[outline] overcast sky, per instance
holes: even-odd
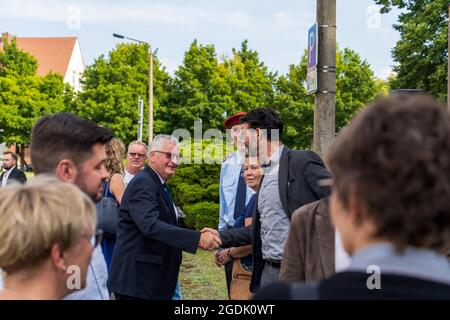
[[[149,42],[158,50],[158,56],[168,71],[173,72],[182,61],[185,52],[195,38],[202,44],[215,44],[217,54],[231,56],[231,48],[239,48],[242,41],[248,39],[250,48],[258,51],[261,58],[271,70],[286,73],[290,64],[298,63],[303,52],[307,45],[307,30],[315,21],[315,0],[229,0],[225,1],[205,0],[127,0],[82,0],[78,1],[54,0],[33,1],[29,0],[0,0],[0,32],[7,31],[15,35],[25,37],[78,36],[85,63],[90,64],[102,53],[106,54],[122,40],[112,37],[112,33],[118,33]],[[391,26],[397,22],[398,10],[387,14],[379,15],[373,0],[337,0],[337,41],[341,47],[348,47],[357,51],[363,58],[367,60],[378,77],[386,78],[392,67],[391,50],[400,36]]]

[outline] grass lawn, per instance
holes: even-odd
[[[199,249],[195,255],[187,253],[183,253],[183,260],[180,271],[179,279],[181,284],[183,299],[188,300],[228,300],[227,293],[224,268],[218,268],[215,264],[213,258],[213,252],[204,251]]]
[[[25,174],[27,178],[27,180],[32,179],[34,177],[34,173],[32,172],[25,172]]]

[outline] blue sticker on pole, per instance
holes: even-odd
[[[307,69],[311,69],[317,66],[318,56],[318,38],[317,27],[317,23],[316,23],[309,29],[308,34],[308,64]]]

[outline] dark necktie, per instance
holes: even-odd
[[[235,204],[234,211],[234,218],[235,220],[241,215],[245,208],[246,196],[246,184],[243,175],[243,169],[241,166],[241,170],[239,176],[239,180],[237,188]]]
[[[171,205],[173,206],[173,198],[171,192],[169,188],[166,184],[165,182],[163,185],[163,187]]]
[[[174,207],[174,204],[172,194],[169,187],[164,182],[163,187],[164,189],[167,197],[169,200],[169,205],[170,205],[172,210],[174,211],[175,217],[174,216],[176,224],[178,225],[178,220],[177,213]]]

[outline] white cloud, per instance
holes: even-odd
[[[0,17],[28,21],[65,22],[69,17],[69,8],[78,7],[81,15],[81,23],[138,22],[167,24],[184,26],[203,25],[220,25],[235,29],[242,29],[250,31],[277,32],[281,30],[289,30],[308,27],[315,20],[313,12],[305,12],[295,15],[288,12],[279,12],[272,15],[272,19],[262,16],[256,19],[257,15],[232,8],[226,9],[194,6],[195,2],[188,2],[188,4],[179,4],[163,2],[128,2],[112,3],[104,1],[91,1],[83,0],[75,2],[48,0],[37,1],[25,0],[20,1],[10,0],[2,0],[0,7]]]
[[[173,75],[174,73],[177,69],[179,65],[179,62],[174,59],[173,59],[166,57],[158,57],[162,65],[162,66],[166,67],[166,71],[170,74]]]
[[[386,80],[393,72],[392,68],[388,67],[384,67],[375,72],[376,77],[380,79]]]
[[[20,1],[4,0],[0,5],[0,17],[31,21],[64,22],[68,17],[68,7],[77,7],[80,9],[82,22],[93,23],[122,22],[121,21],[168,24],[179,25],[191,25],[204,22],[212,23],[241,28],[247,28],[254,24],[251,17],[243,12],[236,10],[227,11],[223,12],[218,9],[206,9],[185,5],[179,5],[162,2],[142,2],[131,4],[129,2],[113,3],[107,2],[79,1],[74,3],[50,0],[36,1],[24,0]]]

